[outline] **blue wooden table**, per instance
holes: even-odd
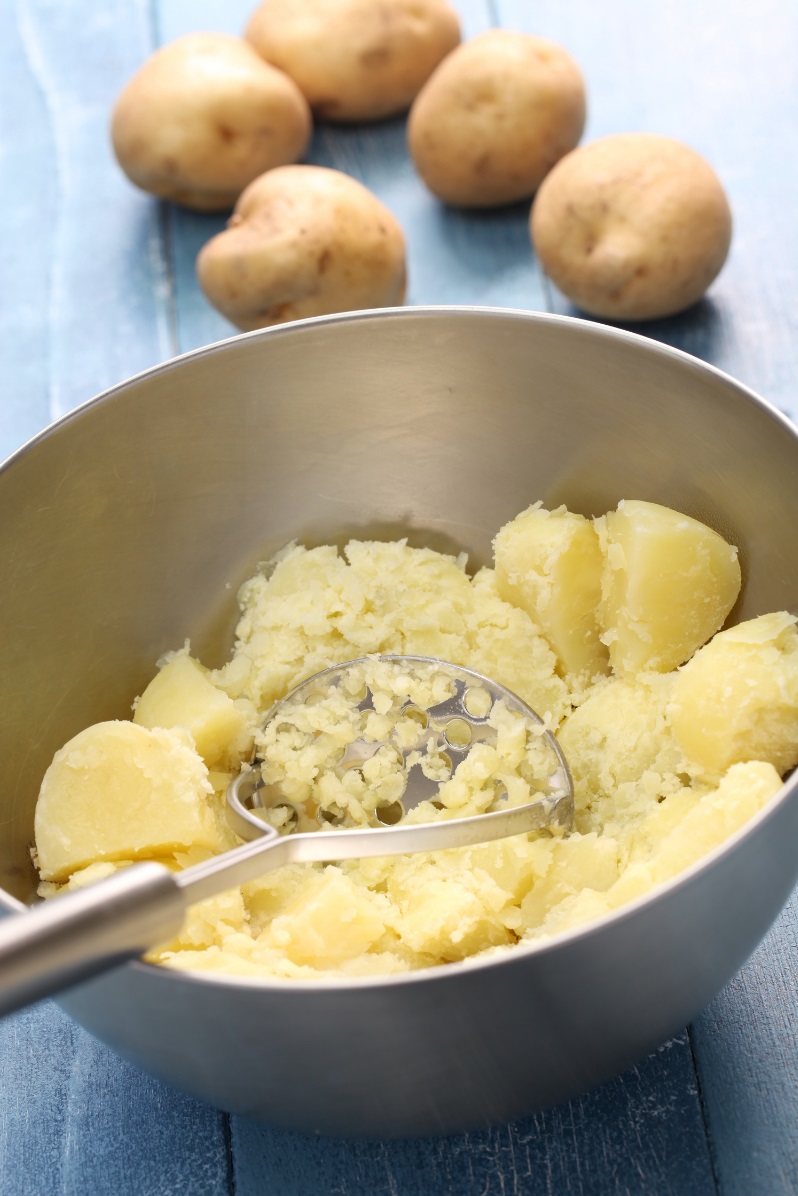
[[[0,1024],[0,1192],[5,1196],[98,1196],[136,1194],[315,1196],[533,1196],[563,1193],[718,1193],[729,1196],[798,1192],[798,1046],[796,1042],[798,905],[794,898],[753,958],[694,1024],[620,1079],[576,1101],[520,1123],[444,1140],[373,1143],[318,1139],[276,1131],[199,1105],[119,1060],[47,1003]],[[118,89],[155,45],[195,28],[240,31],[251,4],[244,0],[0,0],[0,456],[98,390],[169,356],[228,335],[233,330],[201,299],[192,269],[197,249],[224,221],[159,204],[131,188],[112,162],[107,136],[108,112]],[[798,11],[795,0],[673,0],[652,6],[631,0],[456,0],[468,35],[495,24],[541,33],[565,45],[586,71],[590,105],[589,136],[631,129],[656,130],[688,141],[712,161],[729,191],[737,223],[732,257],[709,297],[688,313],[641,329],[729,370],[792,415],[798,415]],[[543,278],[529,251],[525,206],[475,215],[444,210],[422,189],[405,154],[402,120],[367,128],[318,128],[310,160],[348,171],[374,189],[402,221],[410,246],[410,303],[479,303],[568,312],[568,305]]]

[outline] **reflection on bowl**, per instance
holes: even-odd
[[[234,339],[154,369],[88,404],[31,442],[0,471],[0,543],[7,573],[0,598],[3,767],[0,879],[9,909],[34,893],[28,850],[39,781],[55,749],[88,723],[126,715],[161,653],[191,637],[193,651],[208,664],[220,664],[229,651],[237,585],[267,556],[292,538],[311,543],[407,536],[411,544],[470,552],[472,566],[486,562],[495,529],[535,499],[595,515],[631,495],[670,505],[707,522],[741,548],[745,587],[735,619],[793,606],[798,562],[787,530],[798,523],[798,441],[789,423],[731,379],[679,353],[622,331],[561,318],[491,309],[408,309],[320,319]],[[734,973],[773,920],[798,874],[793,844],[798,825],[795,785],[789,782],[768,809],[710,858],[661,890],[597,924],[504,955],[397,977],[312,984],[239,980],[130,965],[69,995],[62,1002],[87,1028],[141,1065],[213,1104],[299,1130],[386,1136],[453,1131],[530,1112],[610,1078],[682,1027]]]

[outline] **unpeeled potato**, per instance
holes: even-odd
[[[264,59],[291,75],[319,117],[340,121],[376,120],[406,110],[435,67],[460,42],[460,27],[456,11],[444,0],[266,0],[251,16],[245,35]]]
[[[301,318],[329,313],[402,304],[405,292],[405,248],[402,230],[394,217],[367,188],[341,172],[314,166],[290,166],[267,172],[248,187],[238,201],[228,227],[204,246],[196,262],[199,282],[208,300],[241,330],[250,330]]]
[[[242,39],[219,33],[191,33],[157,50],[130,80],[116,101],[111,124],[112,142],[119,164],[134,184],[153,194],[205,212],[230,208],[246,185],[267,169],[297,161],[305,152],[311,132],[311,115],[304,97],[290,78],[267,63]]]
[[[671,138],[648,133],[610,135],[576,149],[561,160],[541,185],[531,212],[531,235],[536,255],[554,284],[575,304],[590,314],[615,320],[645,320],[674,314],[695,303],[705,292],[724,264],[731,241],[732,221],[728,199],[714,171],[698,153]]]
[[[511,203],[531,195],[557,161],[580,141],[585,119],[585,91],[580,69],[563,48],[543,38],[496,28],[471,39],[448,56],[434,72],[414,102],[408,122],[408,146],[416,168],[428,188],[444,202],[455,205],[484,207]]]

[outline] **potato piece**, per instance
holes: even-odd
[[[718,634],[677,674],[668,713],[675,737],[687,757],[708,776],[721,776],[734,762],[767,761],[782,775],[798,763],[798,634],[793,616],[781,611],[749,620]]]
[[[409,150],[419,174],[429,189],[444,202],[456,205],[485,207],[511,203],[531,195],[555,163],[579,142],[585,122],[585,97],[583,80],[577,65],[561,47],[543,38],[496,28],[475,37],[450,54],[434,72],[414,102],[408,122]]]
[[[623,500],[616,510],[597,522],[605,558],[599,621],[603,629],[602,639],[609,646],[610,662],[615,672],[634,674],[646,669],[668,671],[683,663],[722,626],[739,593],[741,577],[736,548],[727,543],[718,533],[693,518],[654,503],[637,500]]]
[[[43,879],[60,881],[93,862],[164,857],[196,845],[218,852],[225,846],[207,796],[212,792],[206,767],[183,732],[164,730],[150,730],[122,720],[97,724],[82,731],[57,752],[43,780],[35,812],[35,836],[40,872]]]
[[[205,244],[197,260],[198,280],[209,301],[241,330],[250,330],[301,318],[335,312],[402,304],[406,281],[404,236],[394,216],[360,183],[337,171],[311,166],[290,166],[269,172],[253,182],[240,197],[227,229]]]
[[[521,514],[501,529],[494,542],[497,587],[501,597],[524,610],[538,624],[554,650],[564,673],[587,678],[608,671],[607,647],[600,640],[596,613],[601,595],[602,554],[595,529],[590,521],[561,507],[551,513],[538,504]]]
[[[383,934],[385,926],[382,908],[388,904],[384,897],[370,893],[356,885],[337,868],[328,866],[321,875],[310,875],[306,884],[295,898],[264,932],[260,940],[264,945],[281,950],[292,962],[323,969],[337,966],[364,953]]]
[[[147,728],[164,728],[185,727],[192,735],[196,749],[210,769],[235,770],[252,751],[254,739],[253,730],[244,711],[211,681],[202,665],[186,653],[180,653],[172,658],[150,682],[136,705],[133,722]]]
[[[577,809],[587,807],[596,796],[612,797],[620,785],[636,780],[648,771],[664,774],[676,773],[682,765],[681,757],[667,722],[665,711],[672,681],[655,673],[634,679],[608,678],[595,686],[588,697],[568,718],[558,734],[558,739],[569,763],[574,780]]]
[[[156,51],[125,86],[115,105],[111,126],[112,143],[120,165],[133,183],[152,194],[205,212],[230,208],[246,185],[266,170],[299,160],[306,150],[311,131],[310,111],[304,97],[290,78],[266,63],[244,40],[221,33],[190,33]]]
[[[670,315],[691,306],[702,296],[722,268],[729,250],[732,227],[731,209],[721,183],[707,162],[689,147],[666,137],[642,132],[607,136],[573,151],[555,167],[539,189],[531,214],[531,236],[536,255],[552,281],[576,306],[594,315],[615,320],[645,320]]]
[[[444,0],[332,0],[266,0],[251,16],[244,35],[266,61],[286,72],[297,84],[318,116],[337,121],[377,120],[406,110],[435,67],[460,42],[460,27],[456,11]]]

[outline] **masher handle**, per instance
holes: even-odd
[[[9,915],[0,922],[0,1016],[107,971],[174,937],[182,925],[187,903],[172,873],[162,865],[148,862],[130,866],[80,892],[53,898],[28,912]]]

